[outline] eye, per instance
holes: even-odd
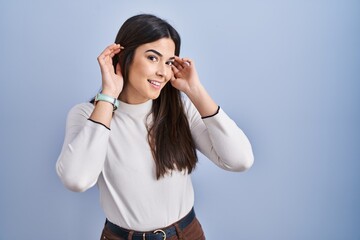
[[[158,61],[158,58],[156,56],[152,55],[151,55],[147,57],[148,59],[154,62]]]
[[[170,61],[166,62],[167,65],[172,66],[174,62],[175,61]]]

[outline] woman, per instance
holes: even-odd
[[[91,103],[79,104],[72,108],[68,115],[64,145],[56,165],[57,172],[66,187],[74,191],[82,192],[97,184],[100,192],[101,204],[107,218],[101,239],[171,239],[188,239],[192,240],[205,239],[201,226],[193,211],[194,195],[190,174],[197,164],[196,148],[221,168],[232,171],[242,171],[247,169],[253,164],[253,156],[251,146],[246,136],[212,99],[201,84],[196,71],[194,62],[190,59],[178,57],[180,53],[180,37],[174,28],[165,21],[153,15],[142,14],[127,19],[119,31],[114,44],[107,47],[98,57],[102,78],[102,90]],[[186,97],[179,92],[185,93]]]

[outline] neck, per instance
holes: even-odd
[[[133,91],[131,91],[130,92],[128,87],[124,87],[121,93],[120,94],[118,99],[123,102],[129,104],[141,104],[146,102],[151,99],[149,99],[145,98]],[[131,94],[129,93],[131,92]]]

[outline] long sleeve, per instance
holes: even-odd
[[[200,115],[190,101],[185,101],[186,106],[189,119],[190,128],[195,142],[196,148],[219,167],[231,171],[243,171],[249,169],[252,165],[254,161],[254,158],[251,145],[247,137],[231,118],[221,109],[219,111],[216,115],[208,118],[202,119]]]
[[[77,105],[70,110],[67,119],[64,143],[62,150],[56,164],[56,171],[65,186],[72,191],[82,192],[95,185],[103,167],[107,152],[110,130],[100,124],[88,120],[93,108],[92,104],[87,103]]]

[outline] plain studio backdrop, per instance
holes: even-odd
[[[101,77],[96,58],[105,47],[113,42],[118,29],[128,17],[141,13],[153,13],[169,21],[179,32],[183,41],[181,55],[194,59],[202,82],[219,105],[232,117],[248,136],[253,146],[255,161],[253,168],[244,173],[234,173],[221,170],[201,155],[199,163],[193,177],[196,198],[195,209],[209,240],[233,239],[246,240],[360,239],[360,146],[360,83],[360,2],[355,0],[271,1],[256,0],[210,1],[168,1],[72,0],[52,1],[0,0],[0,69],[1,83],[0,106],[0,240],[42,239],[47,240],[99,239],[105,218],[99,205],[98,189],[95,187],[84,193],[72,193],[62,185],[55,171],[55,163],[62,147],[67,112],[75,104],[87,101],[100,89]]]

